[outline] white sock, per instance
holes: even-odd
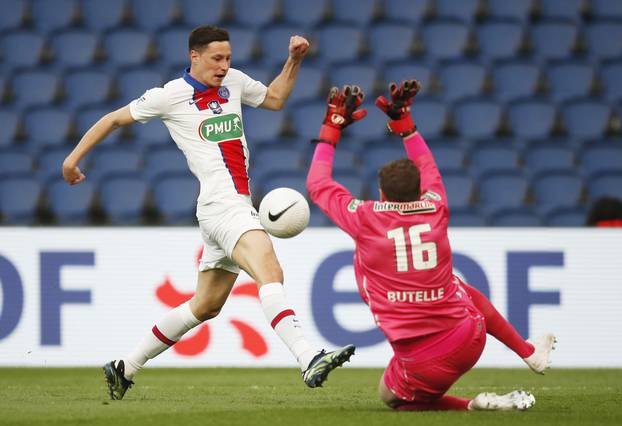
[[[259,296],[262,308],[267,319],[277,334],[296,358],[302,371],[306,370],[311,360],[316,353],[304,336],[295,314],[293,310],[289,307],[286,301],[284,289],[281,283],[275,282],[266,284],[260,287],[259,292]]]
[[[125,377],[130,381],[134,376],[143,366],[148,360],[155,357],[167,349],[179,340],[187,332],[201,323],[194,315],[190,309],[189,302],[185,302],[167,313],[152,329],[149,333],[135,349],[130,354],[123,358],[125,365]]]

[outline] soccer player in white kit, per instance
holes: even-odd
[[[168,129],[172,138],[185,155],[190,169],[200,182],[200,192],[197,202],[197,216],[204,244],[195,295],[188,301],[170,311],[158,321],[134,350],[124,357],[105,364],[104,371],[111,399],[122,399],[136,373],[145,363],[173,345],[187,332],[201,323],[218,315],[228,296],[241,269],[248,273],[257,283],[261,305],[267,320],[298,361],[304,382],[310,387],[321,386],[330,371],[346,362],[354,352],[354,346],[349,345],[333,352],[317,351],[304,337],[294,312],[287,303],[283,287],[283,272],[276,257],[271,241],[259,222],[258,215],[251,202],[248,173],[249,155],[242,120],[241,104],[273,110],[281,109],[292,91],[303,58],[309,47],[308,40],[297,35],[290,38],[288,58],[281,72],[268,87],[231,67],[231,48],[227,31],[213,26],[202,26],[193,30],[189,37],[189,57],[191,65],[180,78],[170,81],[161,88],[150,89],[128,105],[106,115],[89,129],[63,163],[64,180],[74,186],[86,178],[78,166],[79,161],[111,132],[119,127],[156,118],[161,119]]]

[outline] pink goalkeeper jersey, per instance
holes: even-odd
[[[355,240],[354,268],[360,294],[371,310],[377,324],[391,342],[423,336],[453,328],[475,309],[466,293],[460,289],[458,279],[453,275],[451,250],[447,234],[449,215],[444,186],[432,154],[421,136],[417,133],[403,140],[409,158],[416,164],[420,172],[422,195],[418,201],[402,202],[363,201],[354,198],[347,189],[332,179],[332,167],[334,148],[327,144],[318,144],[307,180],[307,187],[312,200],[343,230]]]

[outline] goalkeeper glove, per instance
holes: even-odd
[[[342,130],[349,125],[365,117],[368,112],[364,109],[356,110],[362,103],[364,96],[363,91],[357,86],[345,85],[342,91],[335,87],[330,90],[327,102],[327,108],[321,129],[320,128],[319,139],[314,140],[314,142],[322,142],[331,144],[335,147],[339,141]]]
[[[415,132],[417,128],[413,121],[410,111],[410,107],[414,98],[421,86],[417,80],[406,80],[398,87],[394,81],[389,84],[389,91],[391,98],[390,102],[383,96],[379,96],[375,101],[376,106],[389,116],[390,120],[387,125],[390,131],[403,137],[407,136]]]

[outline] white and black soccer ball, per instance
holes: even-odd
[[[292,188],[282,187],[271,191],[264,196],[259,207],[259,216],[261,224],[269,234],[281,238],[290,238],[299,234],[308,226],[310,214],[309,206],[304,196]]]

